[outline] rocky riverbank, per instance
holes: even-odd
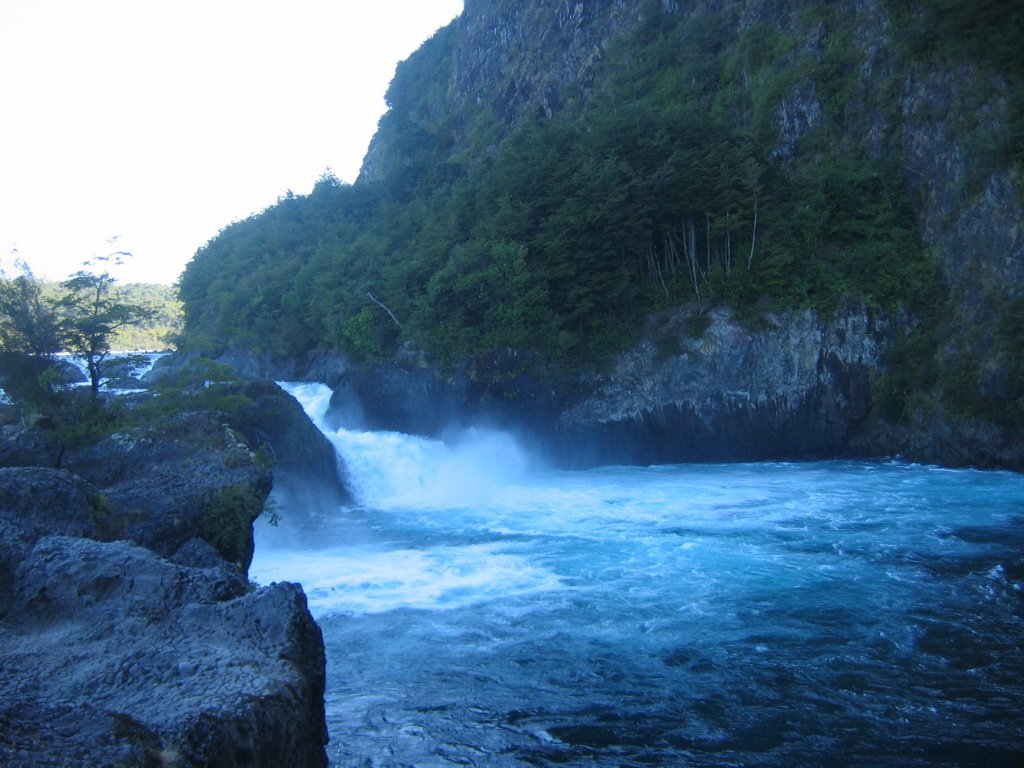
[[[590,377],[586,396],[561,413],[555,430],[562,444],[579,446],[604,462],[664,463],[677,461],[828,458],[850,454],[852,436],[867,422],[872,402],[872,380],[879,375],[885,342],[892,336],[892,321],[864,309],[851,310],[824,320],[808,310],[768,317],[763,328],[753,330],[738,322],[728,310],[716,309],[706,315],[701,333],[688,333],[686,314],[666,318],[639,343],[619,356],[610,371]],[[885,453],[885,448],[872,445],[871,453]]]
[[[255,588],[246,577],[253,550],[252,524],[276,481],[268,457],[303,442],[315,454],[318,434],[291,399],[271,384],[250,385],[255,406],[230,423],[215,413],[180,414],[117,433],[86,446],[57,450],[41,429],[28,429],[9,412],[4,419],[0,466],[0,766],[37,766],[324,766],[327,735],[323,707],[325,661],[322,637],[307,608],[301,586],[285,583]],[[329,471],[325,483],[341,490],[336,471]],[[290,476],[289,459],[281,458],[283,480]]]

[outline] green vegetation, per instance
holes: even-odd
[[[202,530],[202,538],[212,545],[225,560],[235,563],[241,563],[252,553],[248,551],[252,523],[264,510],[264,495],[248,485],[231,484],[206,500],[203,507]]]
[[[174,345],[183,328],[183,307],[174,286],[140,283],[116,284],[116,294],[119,302],[141,308],[146,312],[133,323],[115,328],[111,335],[111,348],[116,351],[153,351],[166,349]],[[42,283],[42,295],[51,303],[58,303],[67,291],[63,283]]]
[[[154,322],[155,310],[126,300],[130,295],[142,298],[166,295],[164,291],[138,287],[123,293],[107,272],[80,272],[58,286],[37,280],[28,265],[20,265],[20,275],[0,275],[0,385],[22,414],[45,428],[48,439],[65,448],[88,444],[128,426],[191,410],[216,410],[232,416],[253,403],[238,393],[241,381],[224,367],[200,360],[159,385],[156,396],[137,408],[130,408],[119,398],[98,398],[100,380],[138,364],[130,357],[109,357],[117,333]],[[76,388],[68,374],[68,364],[58,360],[55,353],[66,350],[85,358],[91,378],[89,389]]]
[[[230,419],[237,417],[244,410],[254,406],[253,401],[240,392],[245,382],[229,367],[204,358],[195,358],[179,370],[165,376],[155,383],[151,389],[155,396],[147,399],[138,407],[144,416],[171,417],[177,414],[199,411],[218,411]]]
[[[890,0],[887,6],[898,27],[907,58],[926,67],[951,63],[976,69],[978,76],[971,78],[973,86],[961,94],[962,101],[949,115],[957,135],[968,148],[974,181],[979,181],[995,169],[1010,164],[1016,166],[1020,183],[1024,186],[1024,44],[1024,5],[1002,0],[978,0],[969,4],[956,0],[925,0],[914,8],[898,0]],[[1008,96],[1004,115],[994,113],[988,105],[996,84],[1005,85]]]
[[[9,278],[0,271],[0,350],[6,353],[20,353],[46,359],[61,349],[60,320],[56,310],[55,302],[47,300],[44,296],[42,283],[36,278],[27,265],[22,265],[22,274]]]
[[[240,392],[244,384],[228,367],[200,358],[160,382],[142,403],[98,396],[100,377],[107,373],[113,331],[151,320],[153,313],[141,306],[125,302],[108,273],[80,272],[64,283],[59,299],[46,296],[46,287],[25,266],[16,277],[0,277],[0,381],[25,420],[34,424],[60,451],[92,444],[114,433],[141,426],[166,433],[180,425],[182,412],[214,411],[229,423],[255,404]],[[280,517],[273,505],[263,508],[266,494],[256,487],[233,484],[204,500],[202,511],[202,536],[230,562],[244,563],[249,556],[251,523],[264,511],[273,525]],[[84,356],[89,366],[92,384],[88,390],[69,386],[54,353],[63,348]],[[253,456],[242,442],[232,446],[230,437],[224,462],[231,467],[254,466],[262,472],[270,471],[271,457],[265,445]],[[90,498],[97,526],[108,535],[116,535],[118,523],[103,495],[94,493]]]
[[[10,278],[0,273],[0,352],[6,359],[4,382],[15,396],[25,401],[45,401],[65,384],[53,356],[59,351],[66,351],[84,360],[88,370],[92,395],[97,396],[102,379],[111,366],[109,357],[117,334],[153,321],[154,311],[145,306],[129,301],[106,270],[99,272],[81,270],[62,283],[56,292],[35,278],[28,265],[20,265],[21,274]],[[95,263],[104,264],[105,257]]]
[[[5,386],[14,398],[26,402],[45,401],[66,384],[53,356],[61,350],[81,357],[88,367],[93,397],[97,394],[100,382],[107,372],[125,367],[123,358],[115,363],[109,357],[113,350],[154,349],[166,347],[172,334],[180,332],[182,325],[182,306],[171,287],[139,284],[120,287],[107,271],[81,270],[63,283],[46,283],[36,278],[27,264],[18,264],[21,273],[10,277],[0,272],[0,353],[3,357]],[[104,265],[105,257],[92,265]]]
[[[991,0],[970,7],[947,0],[925,0],[917,15],[889,2],[894,36],[865,42],[857,16],[841,3],[808,3],[777,26],[768,10],[760,23],[741,22],[736,11],[666,13],[662,2],[644,0],[621,36],[607,40],[590,84],[562,84],[560,108],[550,115],[513,97],[532,72],[513,60],[476,104],[452,90],[459,26],[442,30],[399,67],[386,98],[391,109],[382,120],[365,179],[351,187],[325,175],[307,197],[284,197],[261,214],[227,227],[198,252],[179,282],[189,347],[208,354],[230,344],[287,355],[329,346],[363,359],[387,358],[404,342],[480,378],[497,375],[485,362],[499,349],[518,349],[521,366],[545,359],[565,369],[598,364],[637,336],[644,317],[683,306],[696,306],[692,330],[698,335],[711,305],[731,305],[741,319],[755,326],[769,310],[810,307],[827,314],[847,304],[906,310],[922,320],[921,329],[892,351],[892,376],[879,384],[885,414],[897,420],[916,407],[915,392],[956,404],[958,410],[998,419],[998,392],[1016,392],[1019,354],[1012,343],[1013,315],[993,311],[1007,373],[984,372],[962,355],[960,377],[939,356],[940,336],[927,318],[941,318],[943,289],[932,255],[921,245],[914,201],[905,186],[896,89],[921,62],[964,60],[1002,79],[1009,95],[1005,129],[984,130],[982,110],[959,109],[966,124],[953,127],[975,155],[977,173],[1020,160],[1024,69],[1020,9]],[[867,72],[866,46],[878,45],[894,71]],[[679,344],[661,339],[666,355]]]
[[[105,271],[98,274],[86,271],[79,271],[62,284],[66,292],[55,307],[62,318],[60,325],[60,340],[64,350],[84,360],[87,366],[93,397],[98,394],[101,381],[106,371],[115,332],[150,320],[150,312],[144,307],[127,302],[114,288],[115,280]]]
[[[147,312],[146,317],[134,324],[120,328],[113,335],[112,348],[119,351],[154,351],[166,349],[174,345],[183,328],[183,308],[175,287],[165,285],[138,283],[130,283],[120,286],[120,295],[125,302],[144,308]]]
[[[954,354],[947,355],[937,381],[938,393],[957,415],[975,417],[994,424],[1009,426],[1024,424],[1024,354],[1021,349],[1024,327],[1024,297],[1008,298],[994,293],[986,297],[988,310],[984,327],[980,324],[963,330],[963,338]]]
[[[818,72],[795,49],[794,40],[763,24],[740,30],[726,13],[688,19],[658,11],[609,47],[591,95],[550,118],[525,119],[496,146],[493,119],[468,119],[466,140],[456,149],[450,140],[459,118],[440,87],[451,67],[455,28],[444,30],[401,66],[387,95],[391,110],[380,123],[382,179],[349,187],[324,176],[308,197],[286,197],[263,213],[228,227],[198,253],[181,279],[188,344],[203,351],[231,343],[286,354],[329,344],[364,359],[389,354],[408,340],[450,366],[504,348],[529,349],[569,366],[598,361],[631,340],[642,315],[689,300],[734,305],[752,319],[769,307],[811,306],[826,311],[852,300],[892,307],[929,290],[932,271],[918,242],[913,211],[901,193],[898,170],[854,147],[810,136],[797,162],[773,163],[775,108],[804,73],[833,79],[829,99],[841,102],[850,87],[833,83],[850,68],[838,54],[825,57]]]
[[[89,502],[92,509],[93,522],[101,535],[110,539],[119,538],[123,534],[124,522],[113,510],[107,497],[97,490],[89,495]]]

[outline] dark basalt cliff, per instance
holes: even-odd
[[[362,426],[438,435],[453,427],[482,422],[521,432],[553,461],[567,467],[599,464],[891,455],[893,441],[879,438],[870,431],[871,385],[898,321],[863,308],[823,321],[809,310],[770,317],[768,327],[751,331],[723,308],[709,312],[705,331],[691,336],[686,312],[651,322],[643,341],[619,355],[611,369],[554,387],[529,377],[507,378],[499,391],[493,384],[482,388],[464,374],[443,375],[405,354],[393,364],[366,369],[353,368],[337,379],[333,404],[342,420],[356,403]]]
[[[590,395],[560,415],[558,429],[574,438],[568,442],[604,461],[621,462],[632,458],[641,462],[723,459],[812,458],[847,454],[851,436],[869,414],[871,372],[877,368],[892,323],[863,309],[824,323],[809,310],[769,319],[771,327],[754,332],[739,324],[725,310],[712,311],[708,330],[675,349],[661,350],[650,340],[623,354],[610,374],[594,378]]]
[[[8,466],[0,468],[0,764],[7,766],[326,766],[323,699],[325,666],[323,642],[299,585],[283,583],[254,589],[245,576],[253,551],[252,524],[272,487],[269,466],[251,451],[256,446],[215,414],[195,412],[127,430],[83,448],[54,452],[36,430],[24,430],[16,421],[5,426],[3,444]],[[311,446],[319,435],[301,412],[290,422],[294,402],[273,385],[252,385],[257,405],[247,418],[262,425],[261,439],[282,450],[305,437]]]

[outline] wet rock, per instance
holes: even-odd
[[[869,413],[871,373],[880,365],[888,324],[864,309],[851,310],[825,322],[809,310],[774,317],[767,328],[752,331],[735,321],[728,310],[713,310],[709,328],[697,338],[687,336],[683,317],[669,318],[667,327],[657,333],[663,348],[652,337],[622,354],[611,372],[590,382],[591,394],[563,413],[557,425],[556,439],[573,464],[613,461],[652,462],[699,460],[827,457],[846,453],[851,435]]]
[[[59,452],[53,444],[47,441],[40,430],[30,429],[18,410],[12,406],[0,406],[0,467],[33,466],[57,467],[59,462]]]
[[[16,467],[0,469],[0,620],[10,612],[13,597],[14,575],[19,565],[38,539],[47,535],[60,534],[98,538],[100,534],[96,510],[96,490],[80,479],[66,472],[45,468]]]
[[[474,406],[467,379],[461,376],[441,377],[433,366],[425,365],[409,365],[406,361],[398,360],[394,363],[353,371],[335,388],[328,419],[336,418],[339,413],[352,413],[350,406],[353,402],[359,403],[361,424],[343,424],[350,428],[356,427],[368,429],[397,429],[412,434],[437,435],[461,418],[472,418]]]
[[[708,328],[693,338],[690,312],[684,308],[666,317],[652,318],[641,342],[620,354],[609,371],[584,373],[574,381],[497,375],[487,387],[472,386],[466,378],[442,377],[430,366],[382,365],[349,373],[332,398],[332,410],[358,404],[366,427],[441,436],[454,424],[484,423],[521,429],[536,447],[562,466],[582,466],[600,463],[659,463],[689,460],[764,459],[828,457],[850,453],[853,438],[870,413],[872,379],[877,373],[895,321],[857,307],[825,320],[809,310],[773,316],[763,328],[753,330],[738,322],[728,309],[713,309],[707,316]],[[872,453],[877,446],[861,441],[857,450]]]
[[[300,509],[322,508],[335,511],[342,504],[351,503],[351,496],[342,482],[344,470],[333,446],[315,426],[296,400],[281,389],[276,383],[267,380],[248,383],[243,392],[255,405],[245,410],[235,420],[237,427],[253,446],[263,446],[273,466],[275,495],[285,494],[298,504],[288,506]]]

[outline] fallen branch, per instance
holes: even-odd
[[[400,322],[391,310],[371,293],[367,292],[367,297],[375,304],[384,310],[399,329],[402,327]]]

